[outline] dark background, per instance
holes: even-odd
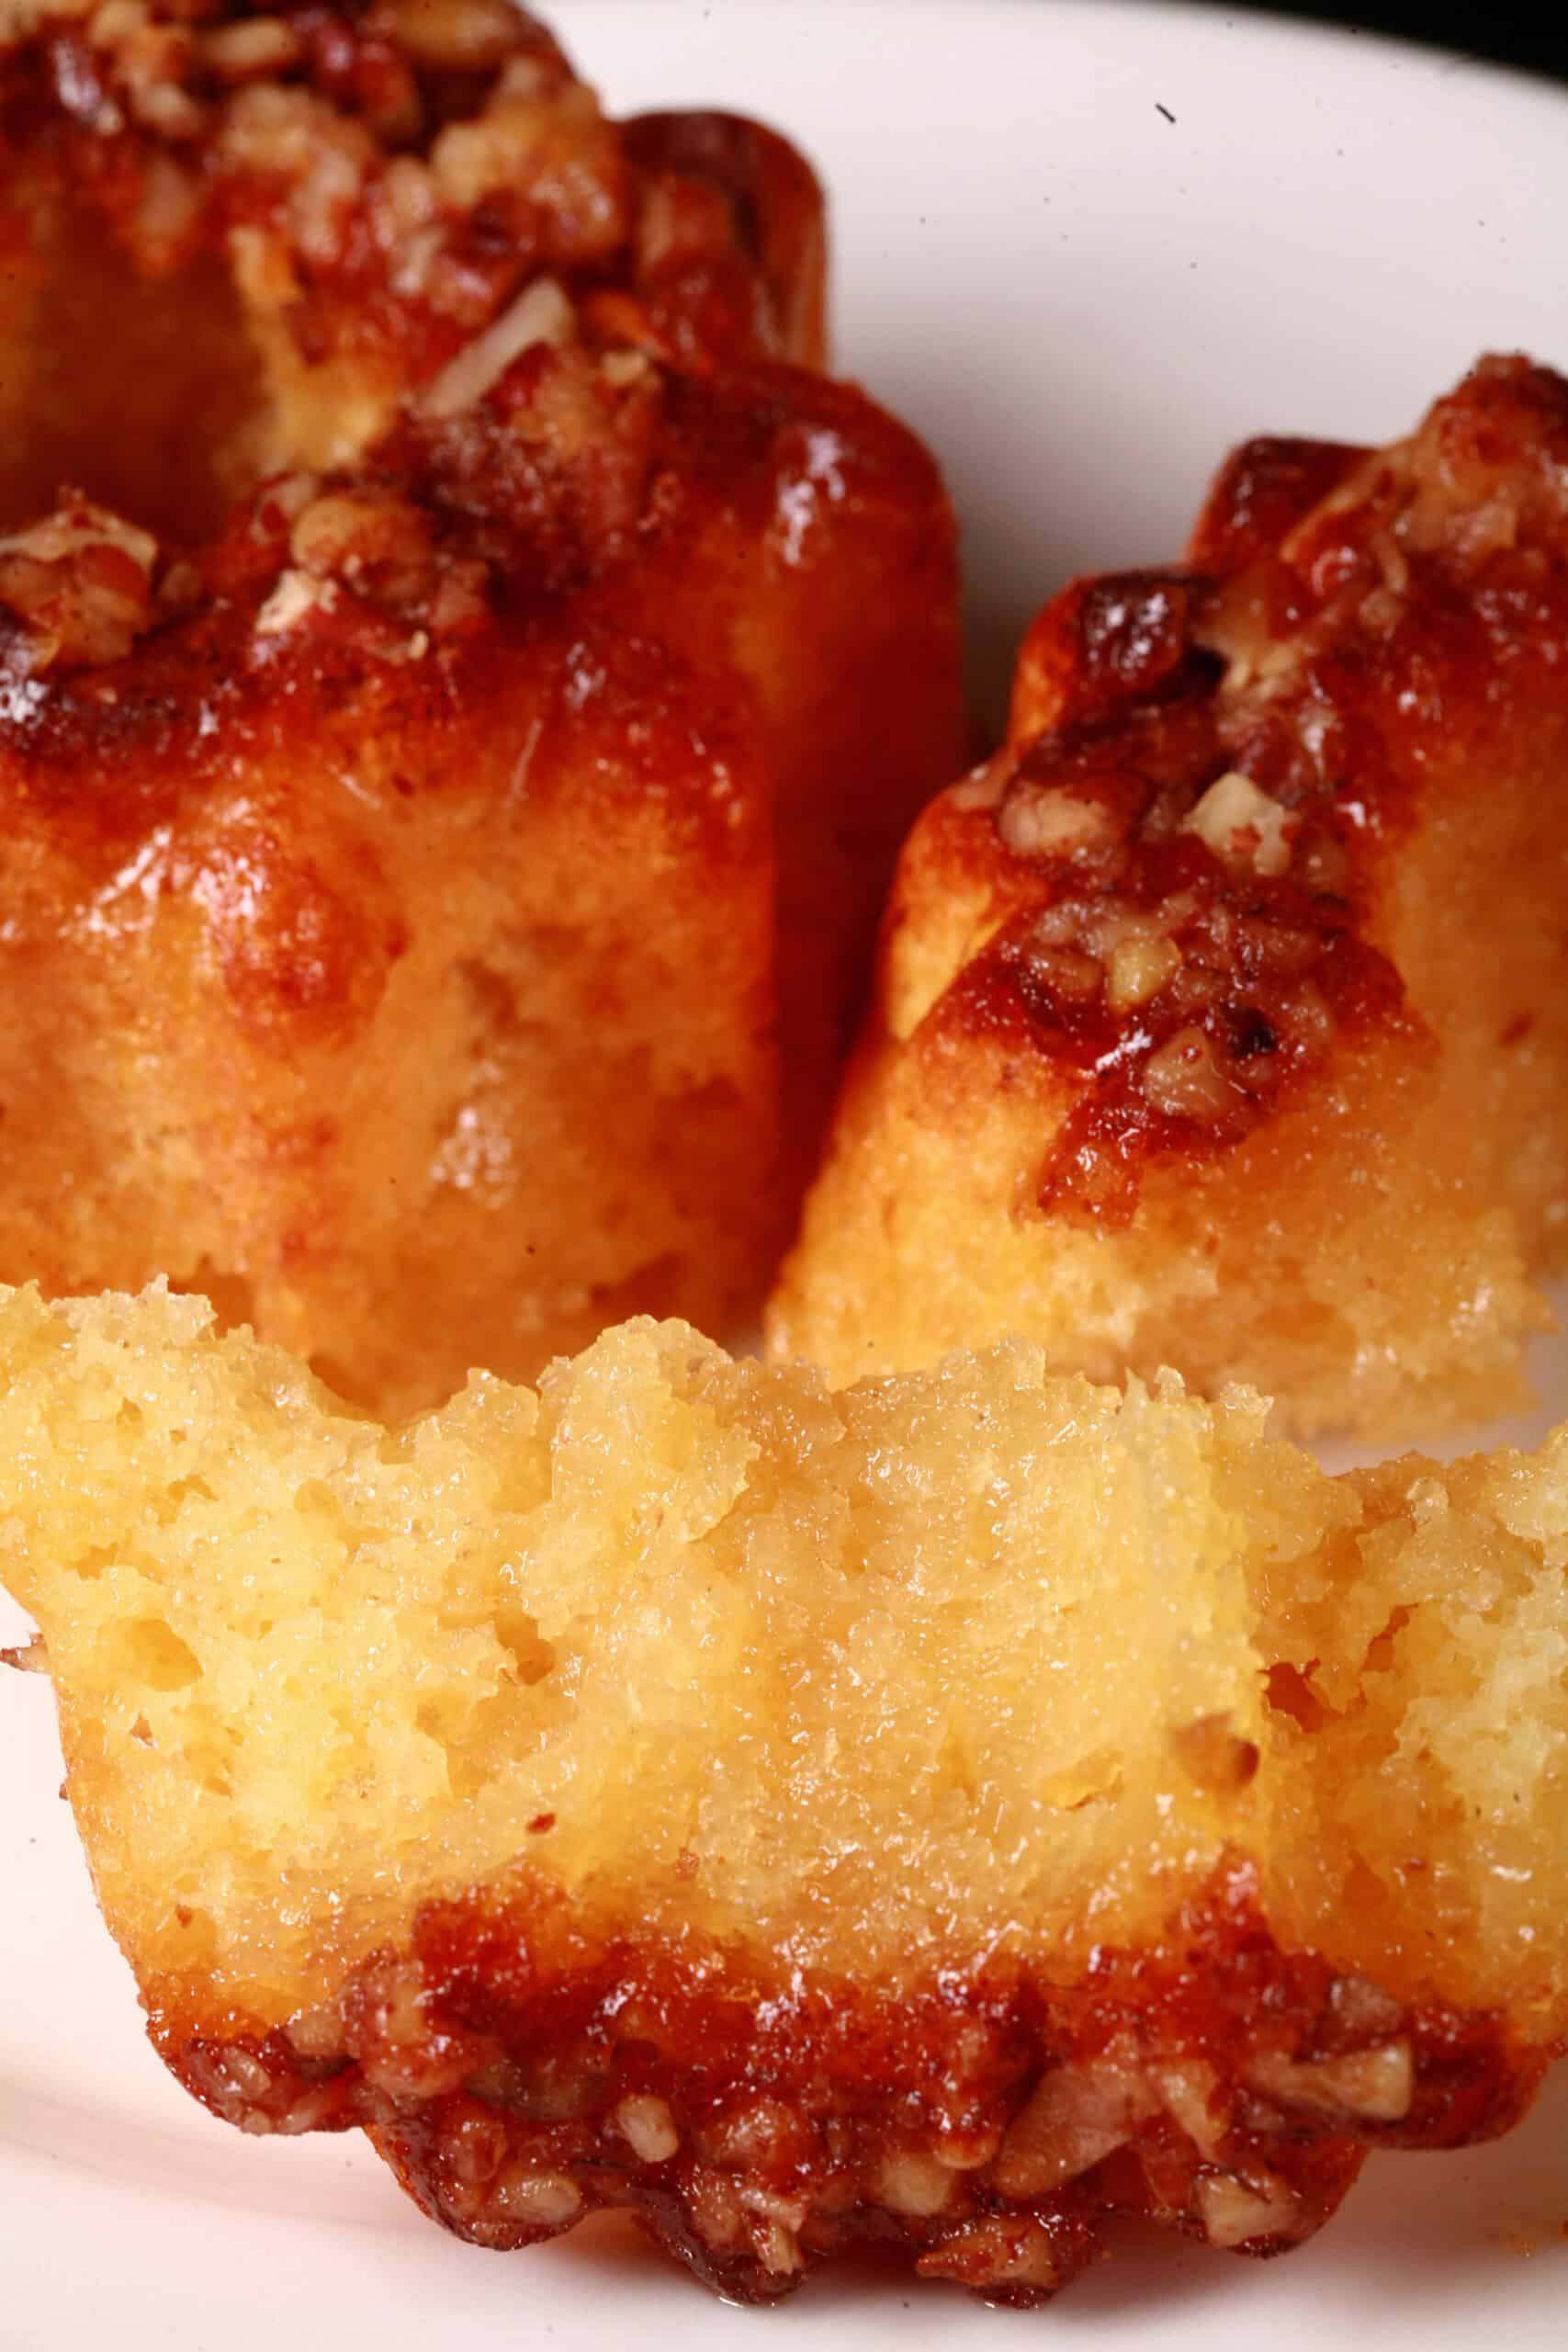
[[[1274,6],[1268,13],[1320,20],[1421,40],[1568,81],[1568,13],[1562,0],[1540,0],[1529,13],[1513,7]]]

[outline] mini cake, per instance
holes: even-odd
[[[770,132],[712,114],[609,123],[540,28],[500,0],[278,10],[65,1],[7,11],[0,75],[0,1091],[6,1148],[0,1272],[65,1290],[169,1275],[320,1363],[353,1396],[393,1411],[447,1394],[475,1362],[525,1373],[631,1306],[675,1308],[713,1328],[756,1308],[825,1114],[897,840],[961,753],[952,522],[934,467],[914,438],[857,392],[814,373],[822,347],[822,205],[808,168]]]
[[[904,853],[886,928],[878,997],[771,1321],[774,1346],[820,1361],[839,1381],[1019,1331],[1095,1378],[1173,1364],[1205,1390],[1242,1378],[1272,1394],[1295,1430],[1389,1432],[1499,1411],[1521,1398],[1520,1343],[1547,1321],[1537,1280],[1562,1264],[1568,1229],[1568,383],[1521,360],[1489,360],[1437,406],[1413,438],[1383,452],[1266,441],[1241,449],[1213,488],[1183,569],[1077,582],[1043,613],[1023,649],[1007,749],[922,816]]]
[[[856,2237],[899,2241],[919,2271],[1013,2302],[1047,2296],[1095,2253],[1107,2216],[1140,2213],[1226,2248],[1279,2253],[1326,2219],[1371,2147],[1446,2147],[1498,2131],[1520,2115],[1568,2029],[1568,1432],[1536,1456],[1402,1464],[1337,1481],[1262,1431],[1262,1403],[1054,1377],[1027,1343],[832,1393],[816,1372],[734,1362],[684,1326],[630,1323],[526,1391],[481,1376],[439,1411],[392,1432],[343,1408],[286,1353],[213,1331],[206,1304],[159,1293],[48,1306],[31,1288],[0,1301],[0,1573],[42,1634],[26,1657],[53,1678],[73,1801],[107,1922],[134,1970],[158,2050],[213,2112],[257,2133],[365,2126],[421,2206],[464,2238],[503,2249],[555,2234],[597,2206],[629,2206],[703,2277],[736,2297],[770,2299]]]

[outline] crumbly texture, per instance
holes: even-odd
[[[821,199],[807,166],[761,127],[711,114],[608,122],[541,28],[500,0],[254,11],[105,3],[10,11],[0,29],[0,1074],[7,1152],[0,1272],[63,1292],[168,1275],[308,1357],[356,1398],[393,1412],[447,1395],[476,1363],[522,1376],[626,1311],[678,1311],[713,1329],[753,1315],[793,1216],[836,1080],[897,837],[961,757],[953,522],[931,458],[861,393],[822,378]]]
[[[1495,1413],[1522,1397],[1521,1343],[1549,1320],[1536,1282],[1562,1264],[1568,1219],[1568,383],[1513,359],[1484,361],[1408,441],[1379,453],[1290,441],[1249,444],[1220,475],[1182,570],[1077,582],[1040,616],[1021,655],[1009,747],[927,812],[905,850],[886,927],[878,998],[770,1319],[773,1344],[849,1379],[1023,1331],[1057,1364],[1103,1378],[1172,1363],[1207,1392],[1237,1378],[1274,1395],[1285,1425],[1386,1435]]]
[[[817,1374],[733,1361],[680,1324],[628,1323],[527,1391],[481,1378],[436,1414],[392,1430],[348,1413],[294,1362],[167,1293],[50,1306],[30,1288],[0,1304],[4,1579],[41,1627],[76,1813],[107,1921],[135,1971],[158,2048],[213,2111],[256,2132],[365,2125],[422,2205],[464,2237],[503,2247],[555,2233],[597,2205],[628,2205],[711,2282],[763,2299],[856,2236],[901,2239],[920,2268],[1005,2300],[1038,2300],[1092,2256],[1107,2215],[1140,2211],[1218,2245],[1279,2252],[1327,2217],[1371,2145],[1450,2145],[1502,2128],[1521,2111],[1568,2028],[1568,1443],[1443,1467],[1415,1458],[1340,1481],[1261,1432],[1262,1404],[1055,1377],[1027,1344],[833,1394]]]

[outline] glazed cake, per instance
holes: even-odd
[[[952,520],[929,457],[859,392],[822,378],[823,214],[809,169],[761,128],[713,114],[608,121],[543,29],[500,0],[427,0],[333,10],[44,1],[0,16],[0,1089],[6,1144],[0,1272],[64,1290],[168,1275],[319,1363],[353,1396],[394,1411],[446,1395],[476,1362],[523,1374],[632,1307],[676,1309],[714,1329],[754,1307],[792,1216],[835,1077],[897,837],[961,754]]]
[[[1548,1322],[1539,1282],[1564,1262],[1568,1188],[1568,383],[1519,359],[1484,361],[1408,440],[1382,452],[1278,440],[1249,445],[1220,474],[1181,569],[1077,582],[1044,611],[1021,652],[1008,746],[921,817],[903,854],[885,936],[878,996],[770,1323],[775,1349],[819,1361],[839,1382],[1020,1331],[1094,1378],[1174,1365],[1206,1392],[1235,1378],[1257,1384],[1297,1431],[1407,1432],[1521,1402],[1521,1343]]]
[[[0,1574],[41,1630],[27,1658],[53,1678],[73,1804],[107,1922],[133,1968],[158,2050],[214,2113],[262,2134],[363,2125],[425,2211],[478,2245],[515,2248],[620,2205],[726,2293],[767,2300],[857,2237],[897,2242],[919,2271],[1013,2302],[1049,2295],[1096,2253],[1107,2217],[1139,2213],[1225,2248],[1279,2253],[1327,2218],[1371,2147],[1447,2147],[1502,2130],[1521,2113],[1568,2030],[1568,1442],[1441,1467],[1416,1457],[1338,1481],[1263,1432],[1261,1402],[1056,1377],[1027,1343],[832,1393],[814,1373],[733,1361],[683,1326],[629,1323],[526,1391],[481,1376],[438,1412],[392,1430],[347,1411],[284,1352],[213,1330],[206,1304],[161,1293],[50,1306],[30,1288],[0,1304]]]

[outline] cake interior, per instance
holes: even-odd
[[[110,232],[96,205],[62,188],[51,173],[24,168],[5,191],[5,268],[0,274],[0,528],[13,529],[53,509],[62,488],[81,492],[164,539],[190,547],[214,536],[233,506],[276,464],[288,462],[303,424],[271,390],[251,322],[225,262],[209,251],[157,274],[143,267]]]
[[[422,1905],[478,1887],[553,1889],[589,1931],[707,1938],[856,1979],[1011,1951],[1070,1983],[1097,1950],[1147,1942],[1231,1854],[1252,1856],[1273,1933],[1412,1999],[1509,2013],[1542,2039],[1568,2025],[1568,1870],[1558,1828],[1568,1777],[1568,1438],[1536,1457],[1400,1464],[1342,1481],[1260,1434],[1262,1405],[1046,1376],[1039,1351],[1018,1345],[831,1396],[815,1374],[733,1361],[682,1325],[626,1324],[529,1390],[479,1377],[442,1410],[391,1430],[350,1413],[281,1351],[214,1329],[203,1303],[165,1294],[48,1306],[28,1289],[0,1306],[0,1453],[13,1465],[3,1574],[42,1626],[76,1805],[107,1917],[142,1981],[273,2025],[332,1994],[353,1968],[406,1941]]]

